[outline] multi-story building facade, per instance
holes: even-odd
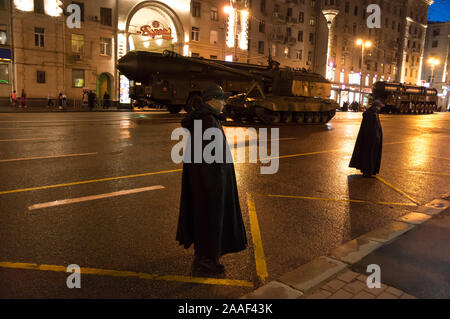
[[[425,47],[424,59],[422,75],[422,82],[437,89],[440,99],[438,100],[442,110],[449,110],[449,98],[448,93],[450,84],[449,75],[449,71],[450,67],[449,63],[450,53],[450,22],[429,22],[427,32]]]
[[[322,12],[325,17],[320,20],[318,45],[316,49],[316,71],[326,75],[333,84],[332,97],[338,101],[341,105],[345,102],[361,101],[367,104],[372,84],[377,81],[392,81],[415,84],[419,83],[421,66],[423,62],[423,54],[428,6],[433,2],[426,0],[403,0],[397,1],[375,0],[322,0]],[[373,22],[371,14],[375,11],[367,11],[367,7],[374,4],[378,5],[380,9],[378,18],[379,23],[376,27],[367,21]],[[327,27],[327,19],[330,31],[326,33]]]
[[[11,10],[10,1],[4,0],[0,0],[0,99],[4,98],[2,99],[7,102],[13,90],[13,80],[12,57],[12,40],[10,36],[11,22]]]
[[[133,0],[63,1],[64,16],[55,7],[56,0],[0,0],[0,6],[3,2],[13,4],[9,11],[0,9],[0,14],[11,14],[11,30],[7,30],[6,45],[11,45],[11,85],[2,92],[1,96],[9,96],[12,89],[19,91],[24,88],[30,98],[46,98],[48,94],[55,96],[62,91],[72,100],[80,100],[84,88],[95,90],[101,99],[105,91],[109,91],[113,99],[125,103],[129,103],[128,91],[129,81],[118,73],[114,66],[117,60],[131,50],[163,51],[171,50],[183,55],[266,65],[269,56],[286,66],[298,69],[304,68],[327,76],[333,83],[333,95],[341,104],[345,101],[360,101],[359,89],[369,95],[372,83],[377,80],[415,82],[420,78],[426,16],[430,0],[403,0],[397,1],[375,0]],[[367,28],[367,5],[375,3],[381,7],[381,28]],[[66,8],[72,4],[80,5],[82,18],[80,29],[68,26],[67,21],[70,17]],[[354,43],[358,38],[371,41],[372,46],[366,50],[362,60],[361,49]],[[7,29],[4,25],[0,24],[0,28]]]
[[[88,88],[102,95],[106,91],[111,92],[114,98],[115,53],[113,48],[115,32],[114,15],[115,0],[84,1],[72,2],[79,5],[80,11],[80,28],[68,25],[67,20],[69,14],[63,15],[56,1],[33,0],[15,1],[8,1],[12,6],[10,12],[12,20],[8,36],[12,42],[13,55],[12,68],[13,73],[12,88],[20,94],[23,89],[33,106],[33,102],[40,103],[50,95],[54,100],[61,92],[69,97],[69,102],[80,101],[83,94],[83,89]],[[64,10],[72,1],[62,1]]]

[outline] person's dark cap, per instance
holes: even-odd
[[[227,92],[224,92],[221,86],[217,85],[212,85],[203,90],[202,95],[203,99],[205,102],[213,99],[220,99],[224,100],[230,97],[231,93]]]

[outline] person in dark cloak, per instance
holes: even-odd
[[[246,249],[247,243],[246,233],[242,217],[234,167],[233,163],[226,163],[227,152],[231,155],[227,141],[220,122],[222,118],[220,114],[224,105],[224,100],[230,95],[224,92],[220,86],[216,85],[203,90],[202,97],[196,97],[193,105],[195,109],[182,120],[182,126],[190,132],[191,141],[195,140],[194,131],[194,121],[200,120],[202,124],[202,135],[209,128],[217,128],[221,133],[224,150],[222,163],[214,162],[208,165],[202,157],[202,163],[194,163],[194,142],[190,143],[191,164],[185,160],[183,165],[182,186],[178,227],[176,237],[177,241],[187,249],[193,244],[195,252],[194,269],[206,272],[220,274],[226,270],[219,262],[220,257],[229,253],[235,253]],[[204,141],[201,136],[202,146],[202,151],[210,141]]]
[[[375,100],[371,106],[363,114],[363,119],[350,163],[350,167],[358,169],[362,172],[364,177],[370,177],[379,173],[380,169],[382,153],[383,134],[378,112],[384,105],[385,96],[375,94]]]
[[[96,100],[96,94],[92,91],[91,90],[88,94],[88,106],[90,111],[92,111],[95,106]]]

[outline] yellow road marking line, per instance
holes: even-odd
[[[0,140],[0,142],[8,142],[25,141],[34,141],[47,140],[51,140],[51,138],[31,138],[27,139],[10,139]]]
[[[446,176],[450,176],[450,173],[443,173],[433,172],[417,171],[413,171],[411,170],[408,172],[413,173],[424,174],[429,175]]]
[[[0,163],[4,163],[20,161],[36,160],[45,159],[51,159],[62,158],[73,157],[86,156],[95,155],[99,154],[96,152],[92,152],[94,153],[88,153],[72,154],[60,155],[52,156],[38,157],[24,158],[12,159],[0,160]]]
[[[420,203],[409,195],[403,191],[396,187],[379,176],[376,176],[376,179],[383,183],[397,192],[401,194],[406,197],[413,202],[418,205],[420,205]]]
[[[248,208],[250,221],[251,231],[254,248],[255,261],[257,274],[260,280],[263,284],[268,276],[268,272],[265,257],[259,225],[256,212],[255,205],[253,198],[251,194],[247,193]]]
[[[112,270],[108,269],[88,268],[81,268],[81,274],[97,275],[115,277],[135,277],[140,279],[151,280],[176,282],[195,283],[199,284],[220,285],[229,286],[254,287],[253,283],[245,280],[210,278],[195,277],[171,275],[161,275],[138,272]],[[66,272],[67,268],[63,266],[51,265],[41,265],[29,263],[0,262],[0,268],[19,269],[45,271],[62,272]]]
[[[53,185],[43,186],[23,189],[19,189],[6,191],[0,191],[0,195],[7,194],[25,192],[39,190],[57,188],[70,186],[86,184],[93,183],[109,181],[125,179],[141,177],[155,175],[171,173],[177,172],[181,172],[183,169],[177,169],[175,170],[171,170],[156,172],[147,173],[139,174],[124,176],[107,178],[91,180],[82,181]]]
[[[363,200],[352,199],[344,198],[329,198],[315,197],[301,196],[287,195],[263,194],[259,194],[262,196],[272,197],[283,198],[302,199],[311,200],[334,201],[343,202],[366,203],[369,203],[383,205],[409,206],[418,206],[415,204],[407,203],[385,202],[374,202]]]
[[[84,202],[94,200],[114,197],[145,192],[161,189],[163,189],[166,187],[159,185],[155,186],[147,187],[119,191],[117,192],[108,193],[96,195],[82,197],[63,200],[59,200],[51,202],[36,204],[28,207],[29,211],[35,210],[52,207],[72,204],[75,203]]]
[[[431,156],[431,157],[439,159],[442,159],[450,161],[450,158],[441,157],[435,156]]]

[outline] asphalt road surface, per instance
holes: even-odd
[[[172,131],[178,127],[182,115],[134,112],[130,113],[84,113],[0,114],[0,298],[238,298],[261,285],[360,235],[386,224],[449,191],[450,161],[450,113],[412,116],[381,115],[385,139],[380,179],[366,179],[348,165],[362,117],[361,113],[339,113],[328,125],[280,126],[279,152],[279,171],[273,175],[260,175],[260,164],[238,163],[236,169],[241,205],[249,242],[248,250],[223,257],[222,261],[227,270],[225,276],[218,278],[207,278],[192,272],[193,249],[185,250],[175,241],[180,195],[181,165],[172,163],[171,148],[178,142],[171,140]],[[67,289],[67,266],[77,264],[82,268],[81,289]]]

